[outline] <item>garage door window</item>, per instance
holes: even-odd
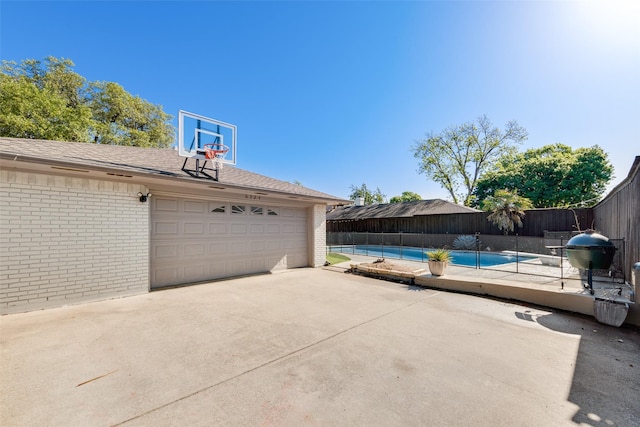
[[[248,207],[244,205],[231,205],[231,210],[229,211],[233,214],[244,214],[248,213],[251,215],[256,215],[279,216],[279,211],[275,208],[269,208],[261,206],[252,206]],[[210,212],[215,213],[221,213],[223,214],[227,212],[227,205],[210,204]]]

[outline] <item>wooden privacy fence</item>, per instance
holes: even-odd
[[[627,177],[593,208],[597,229],[609,238],[620,239],[625,239],[628,243],[625,271],[627,277],[631,279],[633,265],[640,260],[640,156],[637,156]]]
[[[373,218],[354,220],[327,220],[327,232],[411,233],[440,234],[473,234],[477,232],[486,235],[505,235],[494,224],[487,220],[489,212],[474,212],[468,213],[424,215],[404,218]],[[526,211],[522,228],[516,228],[515,232],[510,234],[517,234],[521,236],[542,237],[546,231],[578,231],[593,227],[594,216],[592,208],[569,209],[538,209]]]

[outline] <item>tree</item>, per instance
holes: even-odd
[[[173,127],[167,122],[171,117],[162,111],[161,107],[153,105],[137,96],[133,96],[117,83],[109,82],[96,82],[91,84],[91,96],[89,102],[95,122],[94,134],[97,138],[96,142],[108,144],[147,147],[168,147],[174,142]]]
[[[472,205],[472,197],[479,178],[496,160],[502,156],[515,153],[517,145],[527,139],[527,131],[515,121],[509,121],[503,131],[493,125],[488,116],[484,115],[472,122],[450,127],[438,134],[431,133],[424,139],[418,141],[412,148],[413,153],[415,158],[419,159],[419,172],[438,183],[448,191],[454,203],[462,203],[467,206]]]
[[[53,139],[75,141],[88,141],[90,137],[89,130],[92,125],[91,111],[83,102],[82,88],[85,80],[68,69],[73,64],[68,60],[59,60],[49,57],[46,62],[46,70],[39,61],[25,59],[19,67],[13,62],[3,61],[0,76],[0,136],[27,138]]]
[[[36,139],[52,139],[68,141],[93,142],[150,147],[168,147],[174,142],[174,129],[170,122],[171,116],[163,112],[162,108],[127,92],[119,84],[108,82],[90,82],[72,70],[73,62],[68,59],[48,57],[42,61],[29,59],[17,64],[12,61],[3,61],[0,74],[0,136]]]
[[[422,200],[421,196],[416,193],[408,191],[404,191],[401,196],[393,196],[389,201],[389,203],[399,203],[404,202],[417,201]]]
[[[381,193],[380,189],[376,188],[375,192],[370,191],[364,182],[360,188],[351,184],[351,193],[348,198],[355,201],[356,198],[363,197],[365,205],[370,205],[376,203],[385,203],[385,195]]]
[[[514,226],[523,227],[522,219],[524,218],[526,209],[531,209],[532,205],[529,199],[519,196],[516,191],[512,191],[502,189],[495,191],[494,195],[488,197],[483,201],[482,206],[483,210],[492,212],[487,218],[501,230],[503,230],[505,235],[514,231]]]
[[[541,208],[547,207],[592,206],[600,199],[613,175],[613,168],[606,153],[598,145],[588,148],[579,148],[575,150],[564,144],[551,144],[514,155],[504,156],[496,164],[494,170],[488,172],[479,180],[475,192],[475,201],[481,201],[491,195],[498,189],[517,190],[519,194],[531,200],[534,207]]]

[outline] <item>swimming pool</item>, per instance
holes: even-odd
[[[328,247],[328,252],[336,252],[348,254],[352,254],[401,259],[412,261],[426,262],[428,259],[426,253],[432,250],[431,248],[421,248],[398,246],[358,245],[333,245]],[[536,258],[529,256],[481,252],[469,251],[451,250],[451,255],[452,259],[451,264],[454,265],[470,267],[489,267],[534,259]]]

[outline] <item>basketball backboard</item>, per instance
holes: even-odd
[[[180,110],[178,116],[178,154],[183,157],[192,158],[199,160],[207,160],[205,146],[215,144],[217,148],[221,145],[226,146],[228,150],[220,161],[223,163],[234,165],[236,164],[236,142],[237,126],[214,119]]]

